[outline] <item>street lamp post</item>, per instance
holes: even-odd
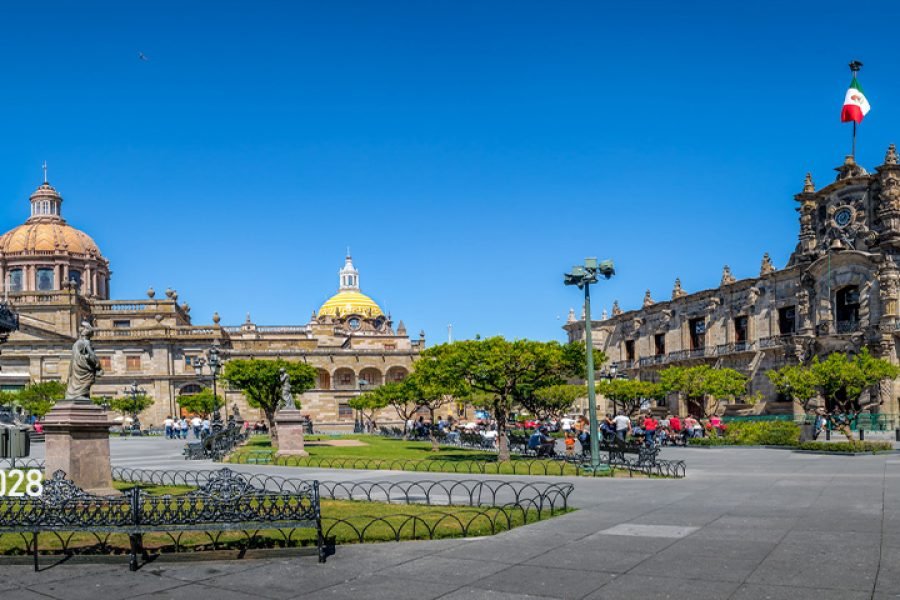
[[[207,352],[207,358],[199,357],[195,360],[194,365],[195,372],[198,378],[203,377],[203,367],[208,365],[212,382],[214,401],[214,409],[211,427],[214,432],[220,431],[223,427],[222,421],[217,402],[217,378],[222,366],[222,361],[218,341],[214,342]],[[222,402],[225,408],[225,418],[227,423],[228,418],[227,409],[227,403]]]
[[[125,393],[130,395],[132,399],[132,412],[133,416],[132,429],[132,435],[140,435],[140,425],[138,413],[137,398],[141,395],[145,395],[146,391],[138,386],[137,382],[133,382],[132,384],[124,389]]]
[[[590,305],[590,284],[598,282],[600,275],[606,279],[611,278],[615,273],[613,262],[609,260],[600,262],[595,258],[586,258],[583,266],[575,265],[571,272],[564,274],[564,285],[574,285],[584,290],[585,299],[584,303],[585,313],[584,324],[585,328],[586,362],[590,426],[591,463],[588,471],[597,472],[606,468],[601,466],[599,457],[598,422],[596,406],[596,393],[595,386]]]
[[[354,433],[364,433],[364,420],[361,409],[357,409],[354,427]],[[364,379],[360,379],[358,382],[358,386],[360,391],[360,395],[365,394],[365,389],[368,384],[368,381]]]

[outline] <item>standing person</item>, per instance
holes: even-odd
[[[827,419],[825,415],[819,412],[816,416],[814,425],[813,440],[817,439],[819,435],[824,433],[826,429],[827,425]]]
[[[653,446],[655,442],[657,430],[659,424],[652,414],[646,416],[643,423],[643,427],[645,434],[645,438],[647,446]]]
[[[574,458],[575,448],[575,438],[574,433],[570,430],[565,433],[565,450],[567,458]]]
[[[186,418],[182,417],[179,422],[179,433],[181,439],[187,439],[188,432],[189,428],[189,425]]]
[[[166,439],[173,439],[174,424],[174,420],[171,415],[168,415],[164,421],[164,430]]]
[[[560,421],[560,426],[562,431],[566,434],[572,431],[573,426],[575,422],[571,417],[565,416]]]
[[[211,424],[208,416],[203,419],[201,427],[201,438],[204,438],[210,434],[211,428]]]
[[[681,438],[683,444],[684,443],[684,439],[682,435],[682,422],[677,414],[669,416],[669,422],[672,433],[672,439],[674,443],[677,443],[678,439]]]
[[[195,438],[195,439],[199,439],[200,437],[202,425],[202,420],[199,415],[195,415],[191,420],[191,424]]]
[[[685,439],[694,438],[695,427],[698,423],[696,419],[693,415],[688,414],[685,418],[683,424],[685,432]]]
[[[627,416],[621,413],[619,413],[614,417],[615,431],[616,438],[620,441],[624,442],[628,433],[631,432],[632,428],[631,419]]]

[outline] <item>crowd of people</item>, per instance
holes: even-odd
[[[184,440],[188,439],[189,434],[192,434],[194,439],[199,440],[203,439],[212,433],[212,426],[211,421],[208,416],[202,417],[198,415],[187,417],[175,418],[170,415],[164,420],[163,427],[165,439]],[[243,422],[243,427],[246,433],[263,434],[268,433],[268,427],[264,421],[252,422],[248,420]]]

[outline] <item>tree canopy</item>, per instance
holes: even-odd
[[[206,388],[195,394],[185,395],[179,397],[179,406],[190,413],[207,416],[224,405],[224,401],[221,395],[214,395],[210,388]]]
[[[896,378],[900,373],[900,368],[886,360],[873,357],[865,347],[861,352],[854,356],[849,356],[844,353],[833,353],[821,361],[817,355],[809,365],[790,365],[767,373],[778,391],[800,403],[808,413],[816,408],[815,399],[819,396],[824,398],[828,407],[837,408],[846,413],[852,413],[867,408],[859,405],[861,395],[882,380]],[[867,406],[878,405],[876,401]]]
[[[467,397],[480,392],[488,395],[490,406],[499,430],[500,460],[509,460],[509,452],[505,432],[508,415],[514,404],[524,405],[533,398],[537,389],[565,383],[568,378],[584,373],[584,344],[564,345],[554,341],[542,342],[527,340],[510,341],[498,336],[480,340],[469,340],[435,346],[425,350],[415,364],[414,373],[424,385],[433,386],[457,397]],[[603,354],[599,353],[598,364],[604,360]]]
[[[601,381],[596,385],[597,392],[612,401],[616,411],[631,416],[639,411],[643,400],[659,400],[665,398],[665,392],[659,384],[651,382],[629,379],[612,379],[607,381]]]
[[[99,405],[108,404],[110,409],[120,413],[124,416],[129,416],[135,413],[139,413],[150,407],[154,402],[153,398],[145,394],[140,394],[134,397],[129,395],[114,397],[92,397],[91,399],[94,404]]]
[[[523,407],[541,420],[549,418],[557,418],[570,410],[578,399],[587,397],[587,388],[583,385],[558,384],[536,389],[531,398],[523,399]]]
[[[17,392],[17,396],[16,400],[26,412],[40,418],[47,414],[50,411],[57,401],[63,399],[65,394],[66,388],[65,384],[58,381],[46,381],[48,382],[30,383],[21,390]]]
[[[277,441],[277,432],[274,416],[281,403],[282,398],[279,371],[283,367],[289,375],[292,394],[300,394],[313,387],[318,373],[314,368],[304,363],[283,360],[235,359],[225,363],[222,380],[234,388],[242,391],[249,405],[254,408],[262,409],[268,422],[273,441]]]
[[[690,367],[673,366],[660,371],[660,384],[663,391],[667,393],[680,393],[694,409],[699,410],[705,418],[716,413],[722,401],[733,400],[746,394],[748,378],[734,369],[726,368],[715,368],[709,365],[701,365]],[[707,398],[711,398],[713,402],[706,402]]]

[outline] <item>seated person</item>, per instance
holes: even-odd
[[[546,427],[541,427],[534,432],[529,439],[528,444],[528,449],[536,452],[537,456],[551,456],[556,453],[554,451],[555,441],[548,435]]]

